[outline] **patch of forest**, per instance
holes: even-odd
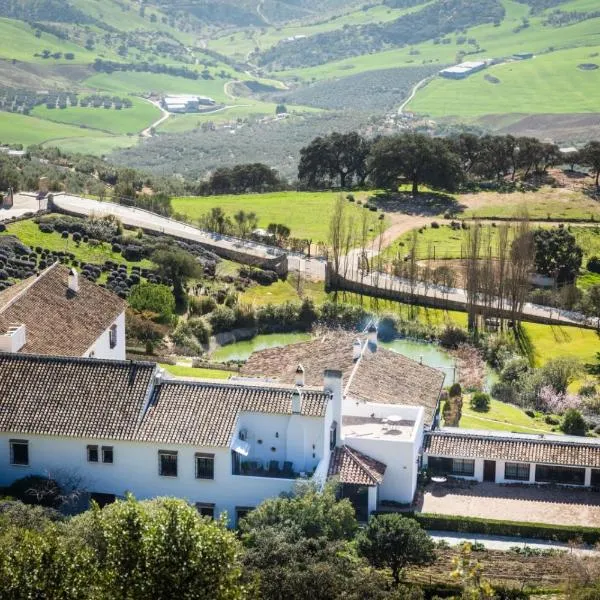
[[[481,24],[490,23],[501,23],[506,11],[499,0],[478,0],[476,7],[471,0],[439,0],[413,13],[408,14],[384,24],[371,24],[360,26],[353,26],[292,41],[280,42],[257,57],[260,65],[276,70],[314,66],[355,56],[434,39]]]

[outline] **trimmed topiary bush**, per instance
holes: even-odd
[[[476,392],[472,394],[470,401],[470,408],[479,412],[485,412],[489,411],[490,405],[490,398],[488,394],[483,392]]]

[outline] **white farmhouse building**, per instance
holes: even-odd
[[[415,490],[424,419],[424,408],[344,398],[343,374],[335,369],[322,372],[320,386],[306,386],[303,368],[295,368],[297,380],[291,385],[255,380],[219,382],[170,380],[152,363],[14,354],[0,354],[0,487],[31,473],[75,480],[101,502],[132,492],[137,498],[171,495],[185,498],[207,514],[228,513],[232,522],[266,498],[291,491],[297,478],[312,478],[321,485],[327,477],[339,477],[343,494],[351,499],[361,519],[384,503],[411,503]]]
[[[0,292],[0,351],[47,355],[83,356],[104,359],[124,360],[126,352],[125,327],[125,302],[115,294],[85,279],[75,269],[56,263],[36,275],[28,278]]]

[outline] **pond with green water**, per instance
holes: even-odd
[[[219,362],[236,361],[240,361],[247,360],[253,352],[275,347],[281,347],[311,339],[311,335],[304,333],[284,333],[280,334],[267,334],[259,335],[249,340],[241,341],[226,345],[219,348],[212,352],[210,356],[211,360]]]

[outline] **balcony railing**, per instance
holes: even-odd
[[[282,464],[277,460],[269,461],[266,465],[259,461],[247,460],[233,463],[232,473],[235,475],[276,478],[293,479],[307,476],[307,473],[300,473],[294,471],[292,462],[286,461]]]

